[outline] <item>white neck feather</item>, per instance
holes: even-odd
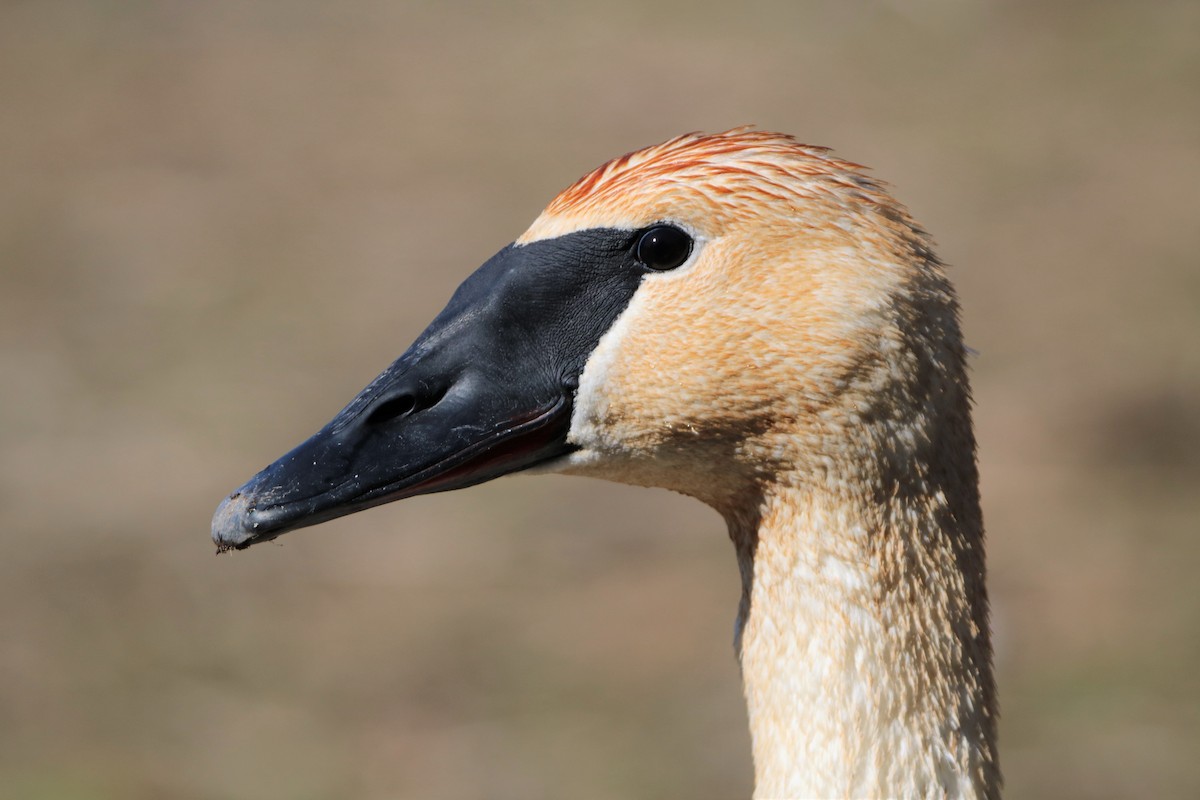
[[[752,514],[727,514],[744,581],[738,643],[753,743],[757,798],[857,797],[990,798],[998,796],[999,778],[994,756],[994,709],[982,566],[974,560],[979,530],[945,530],[944,521],[957,513],[942,496],[870,507],[830,493],[775,486]]]

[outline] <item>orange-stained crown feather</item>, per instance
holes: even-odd
[[[861,165],[832,156],[827,148],[803,144],[788,135],[741,127],[715,134],[688,133],[653,146],[629,152],[594,169],[556,196],[519,242],[527,242],[559,235],[578,228],[602,225],[633,227],[675,216],[669,212],[697,209],[714,222],[730,222],[759,213],[766,207],[788,208],[820,197],[839,205],[864,204],[887,210],[886,215],[911,227],[908,214]]]

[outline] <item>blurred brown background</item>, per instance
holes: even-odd
[[[587,3],[7,2],[0,9],[0,798],[41,800],[413,798],[735,798],[750,790],[749,746],[730,636],[738,589],[732,551],[716,514],[673,495],[560,477],[512,478],[462,493],[416,499],[309,530],[232,557],[213,558],[208,518],[222,496],[324,422],[410,342],[468,272],[521,232],[557,190],[605,159],[681,132],[749,123],[787,131],[874,167],[937,237],[961,292],[974,370],[1003,710],[1002,753],[1011,798],[1200,797],[1200,264],[1200,3],[1176,2]]]

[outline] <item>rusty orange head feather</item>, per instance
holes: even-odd
[[[637,228],[658,220],[691,217],[698,232],[712,236],[718,230],[771,210],[781,214],[816,202],[876,208],[910,228],[908,214],[862,166],[831,155],[827,148],[803,144],[788,135],[742,127],[715,134],[690,133],[617,157],[585,175],[554,198],[519,242],[529,242],[595,226]]]

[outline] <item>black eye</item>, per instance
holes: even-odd
[[[642,233],[637,243],[635,254],[637,260],[647,267],[657,271],[664,271],[673,269],[684,263],[691,253],[693,242],[689,235],[676,227],[662,225],[651,228]]]

